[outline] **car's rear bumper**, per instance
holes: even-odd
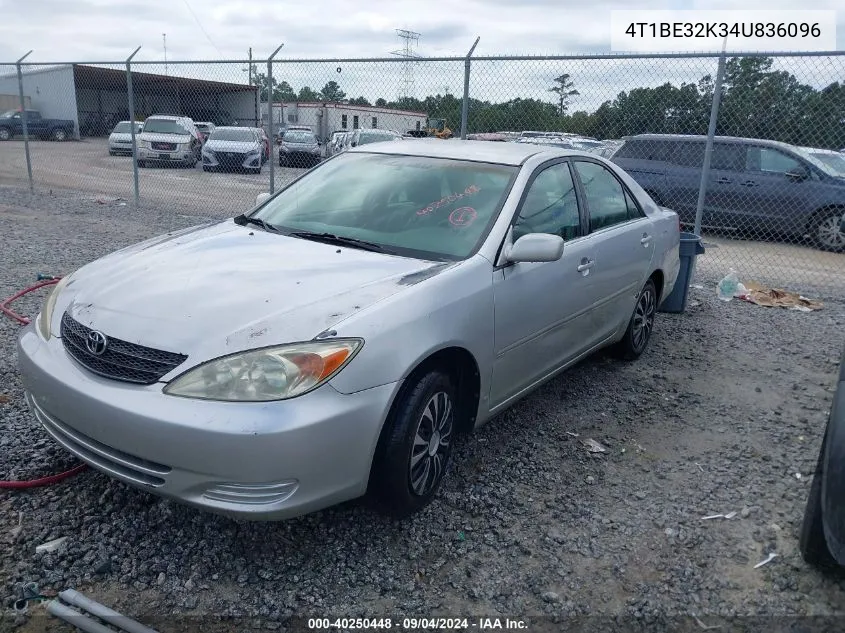
[[[376,443],[396,387],[394,383],[346,395],[328,385],[288,401],[264,403],[234,403],[203,401],[164,395],[161,383],[144,387],[105,379],[90,373],[72,360],[57,337],[45,342],[32,325],[23,329],[18,340],[19,367],[33,414],[58,443],[87,463],[110,476],[147,491],[216,512],[253,519],[283,519],[314,511],[364,494]]]

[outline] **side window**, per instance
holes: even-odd
[[[645,217],[644,213],[629,191],[624,188],[624,192],[628,213],[628,219],[632,220]]]
[[[596,163],[583,161],[575,161],[574,165],[583,186],[590,220],[590,232],[594,232],[604,228],[625,222],[629,219],[629,208],[625,190],[622,185],[612,173],[605,167]]]
[[[705,146],[704,142],[686,141],[677,144],[676,152],[673,158],[673,162],[681,166],[701,169],[703,165],[705,152]]]
[[[577,197],[571,172],[568,163],[560,163],[546,168],[534,179],[527,192],[513,229],[513,241],[526,234],[536,232],[557,235],[569,240],[582,235]]]
[[[624,142],[614,155],[614,158],[624,158],[661,161],[667,161],[672,152],[674,143],[668,141],[652,139],[629,139]]]
[[[751,171],[758,171],[776,174],[784,174],[795,171],[800,171],[802,167],[801,163],[796,159],[774,148],[762,147],[749,147],[746,162],[746,170]]]
[[[713,146],[713,150],[711,158],[711,169],[731,171],[742,171],[746,160],[746,147],[738,143],[722,143],[716,142]]]

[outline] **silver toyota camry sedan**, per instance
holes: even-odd
[[[237,217],[164,235],[113,253],[65,276],[48,297],[37,319],[20,333],[19,363],[33,414],[55,440],[90,465],[133,486],[212,511],[254,519],[285,519],[370,493],[386,511],[402,517],[420,509],[433,499],[447,470],[455,435],[481,425],[553,376],[599,349],[611,345],[623,358],[634,359],[644,352],[653,330],[657,307],[672,289],[679,272],[679,227],[677,214],[657,206],[627,173],[597,155],[539,145],[431,139],[367,145],[332,157],[273,196],[261,195],[254,209]]]

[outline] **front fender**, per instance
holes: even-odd
[[[826,454],[824,460],[822,474],[822,513],[825,537],[831,554],[840,565],[845,565],[845,353],[843,353],[837,384],[826,433]]]

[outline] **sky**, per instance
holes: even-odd
[[[407,87],[417,97],[448,91],[461,95],[463,87],[463,62],[421,62],[413,65],[413,84],[404,83],[403,63],[284,63],[284,59],[387,57],[404,46],[395,29],[408,29],[420,33],[414,52],[423,56],[464,56],[477,36],[481,37],[475,55],[593,54],[610,52],[610,11],[614,9],[795,9],[795,0],[689,0],[594,0],[587,2],[568,0],[396,0],[283,2],[271,0],[30,0],[23,11],[21,0],[0,0],[0,62],[13,62],[32,48],[28,62],[121,61],[140,45],[136,60],[161,62],[144,70],[163,73],[165,55],[162,34],[166,33],[167,59],[202,60],[246,59],[250,46],[256,58],[265,57],[284,42],[273,73],[298,88],[305,84],[319,90],[328,80],[336,80],[349,96],[396,98]],[[590,109],[626,88],[670,82],[696,81],[702,74],[716,70],[714,61],[685,59],[656,63],[626,60],[571,62],[532,61],[478,62],[472,70],[472,95],[484,99],[503,100],[520,96],[553,99],[548,89],[558,74],[570,73],[581,95],[573,100],[574,109]],[[819,86],[845,76],[844,57],[833,64],[819,60],[784,60],[802,81]],[[170,66],[168,73],[230,81],[245,81],[244,64]],[[845,9],[838,11],[837,50],[845,50]],[[812,9],[842,9],[841,0],[812,0]]]

